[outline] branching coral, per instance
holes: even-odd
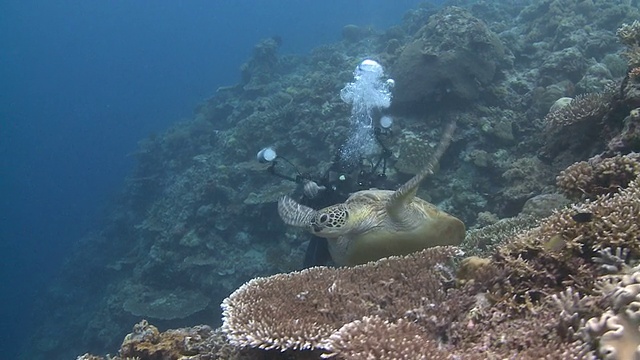
[[[618,29],[616,33],[622,43],[628,46],[640,45],[640,22],[637,20],[630,24],[624,24]]]
[[[446,248],[432,248],[409,256],[389,258],[356,267],[335,269],[314,268],[300,272],[252,280],[226,299],[223,305],[225,320],[223,329],[232,344],[242,347],[255,347],[293,351],[297,359],[306,358],[302,349],[313,349],[325,352],[322,356],[340,359],[446,359],[461,357],[466,359],[505,358],[516,356],[523,359],[542,358],[579,358],[579,347],[569,343],[561,343],[553,326],[555,314],[550,308],[540,308],[525,315],[505,312],[503,308],[493,308],[490,296],[480,291],[491,285],[491,279],[497,279],[495,267],[485,263],[476,273],[476,281],[469,281],[457,289],[453,287],[452,276],[442,264],[453,250]]]
[[[576,199],[583,197],[592,199],[599,195],[615,192],[620,188],[628,186],[629,182],[637,177],[640,173],[640,153],[632,153],[625,155],[619,155],[609,158],[603,158],[599,156],[594,157],[586,161],[579,162],[572,165],[560,173],[556,179],[558,187],[569,197]]]
[[[600,269],[603,274],[612,274],[629,273],[631,268],[627,262],[629,258],[629,250],[625,248],[617,248],[615,249],[609,248],[598,250],[598,255],[592,258],[595,263],[600,264]]]
[[[585,339],[597,348],[599,355],[607,359],[636,359],[640,357],[640,271],[624,276],[607,298],[609,299],[611,308],[599,317],[591,318],[582,329]]]
[[[564,339],[572,341],[578,338],[576,334],[583,327],[585,322],[584,318],[593,311],[593,304],[590,298],[582,295],[571,287],[569,287],[561,292],[551,296],[551,300],[560,311],[558,315],[558,320],[559,332]]]
[[[617,30],[617,34],[620,40],[623,44],[627,46],[627,51],[624,53],[628,60],[628,64],[631,69],[635,68],[640,66],[640,22],[637,20],[630,24],[624,24]]]
[[[543,120],[544,128],[545,144],[542,151],[545,156],[553,157],[562,151],[569,151],[577,153],[584,152],[583,149],[598,142],[600,133],[602,130],[602,122],[610,107],[610,102],[613,92],[613,85],[600,93],[588,93],[577,96],[567,104],[556,108],[548,113]]]
[[[588,93],[586,94],[578,95],[565,106],[561,106],[548,113],[543,120],[548,133],[555,133],[566,127],[578,124],[586,125],[586,122],[590,124],[595,121],[599,121],[605,113],[607,109],[607,97],[602,93]]]
[[[540,226],[520,234],[509,242],[499,247],[491,263],[505,272],[493,281],[498,285],[491,287],[490,295],[499,304],[515,311],[528,311],[548,294],[561,291],[570,286],[577,292],[592,292],[593,279],[601,273],[602,262],[593,260],[598,250],[609,248],[625,248],[629,250],[628,257],[640,258],[640,185],[638,179],[629,183],[628,187],[615,194],[598,198],[557,212],[541,222]],[[576,216],[583,213],[590,217]]]
[[[467,256],[475,255],[482,256],[488,256],[493,253],[496,247],[513,238],[519,233],[531,228],[537,224],[537,219],[532,216],[517,216],[517,217],[502,219],[495,223],[478,229],[469,230],[464,241],[461,246]]]
[[[596,298],[582,296],[583,292],[594,293],[592,281],[598,275],[604,262],[615,255],[638,257],[640,232],[640,186],[635,179],[617,193],[580,204],[581,209],[592,214],[590,222],[579,222],[572,218],[576,210],[569,208],[555,213],[533,229],[523,232],[507,243],[501,244],[492,259],[467,260],[462,264],[480,263],[470,275],[458,275],[465,278],[455,289],[443,276],[453,278],[450,274],[437,271],[433,264],[447,261],[441,249],[432,249],[403,258],[391,258],[349,269],[314,268],[300,272],[252,280],[224,301],[225,323],[223,328],[232,344],[237,346],[282,349],[317,349],[340,358],[367,358],[367,354],[383,354],[388,358],[406,359],[404,351],[414,343],[409,341],[406,346],[382,344],[387,334],[393,333],[399,345],[410,339],[428,344],[439,344],[437,349],[447,349],[448,354],[475,354],[479,348],[504,356],[517,353],[523,357],[547,354],[552,358],[588,358],[588,340],[578,334],[587,319],[599,313]],[[630,250],[626,251],[598,250],[613,246]],[[440,352],[434,350],[429,353],[436,359]],[[420,358],[422,352],[416,351],[416,358]],[[529,346],[527,356],[523,346]]]

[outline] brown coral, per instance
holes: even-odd
[[[394,323],[385,320],[377,316],[373,316],[354,321],[343,326],[326,341],[324,346],[330,353],[322,356],[327,357],[337,356],[341,359],[363,360],[372,359],[422,360],[431,359],[448,359],[448,353],[438,348],[438,343],[424,333],[424,329],[409,320],[401,319]]]
[[[512,287],[507,293],[518,294],[521,303],[525,301],[525,294],[541,294],[549,292],[553,288],[560,290],[570,285],[580,291],[590,291],[592,279],[598,275],[599,269],[598,265],[592,258],[599,249],[624,247],[630,252],[629,257],[640,258],[640,180],[636,178],[628,187],[613,195],[586,202],[558,212],[541,222],[540,226],[521,234],[512,241],[499,249],[494,260],[500,266],[510,270],[508,280]],[[588,221],[577,221],[577,213],[590,214]]]
[[[399,149],[399,154],[398,159],[394,166],[399,171],[408,174],[417,174],[428,165],[431,160],[431,156],[435,153],[437,143],[431,143],[426,139],[424,139],[410,131],[403,131],[402,137],[399,141],[398,147]]]
[[[583,198],[588,198],[592,199],[599,195],[617,192],[621,188],[625,188],[634,179],[640,174],[640,153],[632,153],[625,155],[619,155],[609,158],[603,158],[599,156],[594,157],[586,161],[579,162],[570,166],[559,174],[556,179],[557,185],[568,197],[576,199]]]
[[[547,132],[552,133],[557,132],[566,127],[579,124],[583,125],[590,124],[594,121],[599,121],[605,113],[607,109],[607,97],[602,93],[588,93],[577,96],[566,105],[549,112],[543,119]]]
[[[543,119],[544,127],[545,143],[542,153],[548,157],[554,157],[562,151],[570,151],[583,156],[585,149],[600,141],[599,136],[603,129],[602,122],[610,108],[610,102],[613,92],[613,86],[600,93],[590,93],[578,95],[566,105],[549,112]]]
[[[203,326],[186,329],[169,330],[161,334],[156,327],[143,320],[134,326],[133,332],[126,336],[119,353],[121,358],[130,358],[139,357],[145,359],[179,359],[184,356],[198,354],[198,343],[201,341],[210,337],[213,330],[207,326]]]
[[[506,307],[492,305],[494,295],[480,292],[484,289],[494,293],[502,278],[496,266],[487,264],[479,269],[473,282],[467,282],[461,289],[450,288],[435,264],[445,260],[442,248],[434,248],[402,258],[390,258],[352,268],[333,269],[316,268],[296,273],[252,280],[224,301],[225,321],[223,328],[232,343],[238,346],[283,349],[313,349],[325,351],[324,357],[335,356],[339,359],[367,359],[371,358],[406,359],[413,352],[415,358],[447,358],[458,355],[471,359],[493,356],[502,358],[517,355],[523,358],[580,358],[580,347],[559,340],[554,309],[537,306],[530,301],[531,311],[517,313]],[[416,350],[416,344],[423,344],[424,349]]]
[[[344,325],[369,315],[377,315],[385,319],[396,320],[408,311],[421,307],[428,303],[436,303],[444,299],[442,279],[439,269],[452,254],[454,249],[441,247],[426,250],[403,258],[397,257],[383,259],[377,262],[350,268],[332,268],[318,267],[288,274],[280,274],[265,278],[253,279],[238,289],[223,302],[223,329],[232,344],[242,347],[257,347],[267,349],[314,349],[323,347],[323,342]],[[422,291],[415,292],[416,287]]]
[[[622,24],[620,28],[616,32],[621,42],[627,46],[640,45],[640,22],[637,20],[630,24]]]

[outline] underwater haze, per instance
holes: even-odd
[[[235,84],[240,76],[240,65],[250,57],[253,46],[260,40],[272,36],[282,38],[281,53],[304,53],[321,44],[339,40],[342,27],[347,23],[383,29],[399,22],[406,11],[417,5],[419,1],[214,1],[61,1],[4,1],[0,3],[0,150],[0,185],[1,197],[0,252],[2,256],[0,277],[2,316],[0,342],[3,358],[17,358],[37,319],[31,317],[32,307],[56,273],[75,242],[97,226],[109,201],[120,189],[133,164],[132,154],[138,141],[155,132],[161,132],[180,119],[190,117],[196,105],[214,94],[218,87]]]

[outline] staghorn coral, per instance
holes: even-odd
[[[628,186],[629,182],[637,177],[640,173],[640,153],[632,153],[625,155],[619,155],[609,158],[603,158],[600,156],[593,157],[587,161],[578,162],[570,166],[559,174],[556,179],[557,185],[568,197],[576,199],[583,198],[588,198],[592,199],[599,195],[611,193],[615,192],[619,189]]]
[[[577,334],[584,325],[587,314],[592,314],[594,305],[593,301],[590,297],[584,296],[571,287],[567,287],[564,291],[551,296],[551,300],[560,311],[558,315],[559,334],[565,339],[571,341],[578,339]]]
[[[629,250],[625,248],[618,248],[614,249],[607,247],[607,248],[599,250],[597,256],[592,258],[593,262],[600,264],[600,269],[603,274],[613,274],[628,273],[632,271],[633,267],[629,266],[628,262],[629,256]]]

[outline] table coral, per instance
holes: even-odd
[[[434,248],[405,258],[393,257],[360,266],[336,269],[321,267],[285,274],[279,274],[264,278],[257,278],[249,281],[223,301],[223,329],[232,344],[241,347],[257,347],[265,349],[295,350],[322,349],[326,340],[344,325],[368,315],[375,314],[385,319],[397,319],[406,312],[432,302],[437,303],[443,298],[442,281],[439,269],[444,266],[444,261],[453,253],[451,248]],[[411,293],[414,288],[422,289],[419,293]],[[406,294],[400,298],[392,294]]]
[[[343,359],[370,359],[427,360],[448,359],[448,353],[438,348],[438,343],[428,338],[421,327],[406,319],[400,319],[394,323],[375,316],[371,316],[346,324],[328,338],[323,346],[331,353],[321,356],[325,358],[337,356]]]

